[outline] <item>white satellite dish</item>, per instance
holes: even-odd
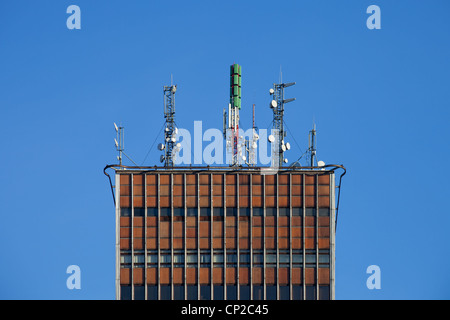
[[[285,146],[286,146],[286,150],[290,150],[290,143],[286,143]]]
[[[270,104],[271,109],[272,108],[276,108],[277,107],[277,103],[276,100],[272,100]]]
[[[286,157],[284,160],[284,163],[288,163],[288,159]]]
[[[158,149],[160,150],[164,150],[165,146],[164,144],[160,143],[158,145]]]
[[[246,156],[242,156],[243,161],[246,161]]]
[[[325,166],[325,162],[323,161],[318,161],[318,167],[322,167]]]
[[[178,128],[175,128],[174,131],[175,134],[179,133],[178,132]]]
[[[255,132],[253,136],[255,140],[258,140],[259,139],[259,135]]]
[[[177,148],[181,148],[181,143],[177,143],[176,146]]]
[[[118,140],[114,139],[116,148],[119,146],[117,141]]]
[[[286,147],[283,143],[281,146],[282,151],[285,152],[286,151]]]
[[[176,85],[172,87],[172,92],[174,95],[177,89],[177,86]]]
[[[164,155],[161,155],[160,157],[160,161],[161,163],[164,162],[165,158]]]
[[[114,124],[115,130],[117,133],[119,129],[118,128],[115,122]]]
[[[271,144],[272,143],[275,141],[275,137],[273,135],[269,135],[268,140]]]
[[[255,149],[257,148],[257,144],[255,141],[252,145],[252,148]]]
[[[171,140],[174,144],[176,142],[176,138],[174,137],[172,137]]]
[[[274,93],[274,89],[272,87],[269,91],[270,94],[272,95]]]

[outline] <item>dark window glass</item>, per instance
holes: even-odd
[[[161,285],[160,288],[161,297],[160,300],[171,300],[171,286],[169,285]]]
[[[171,214],[171,209],[169,208],[160,208],[160,215],[163,216],[170,216]]]
[[[141,285],[141,286],[134,285],[134,300],[145,300],[145,287]]]
[[[330,216],[330,212],[329,208],[319,208],[319,216]]]
[[[315,213],[315,208],[305,208],[305,215],[308,216],[313,216],[317,215]]]
[[[184,300],[184,286],[182,285],[174,285],[174,289],[173,287],[174,293],[174,300]]]
[[[262,300],[264,299],[264,295],[263,286],[258,285],[254,285],[253,288],[253,300]]]
[[[131,300],[131,286],[121,286],[121,300]]]
[[[213,208],[213,215],[216,216],[224,216],[224,208]]]
[[[184,216],[184,208],[173,208],[174,216]]]
[[[280,263],[289,263],[290,258],[289,254],[280,254],[279,257]]]
[[[242,254],[241,252],[240,257],[240,263],[243,264],[249,264],[250,262],[250,255],[248,254]]]
[[[301,208],[292,208],[292,216],[302,216],[303,209]]]
[[[135,207],[134,210],[134,216],[144,216],[145,214],[145,209],[140,207]]]
[[[254,207],[253,210],[253,215],[256,216],[263,216],[263,208],[258,207]]]
[[[187,288],[187,300],[198,300],[198,289],[197,285],[188,285]]]
[[[208,253],[204,253],[206,254],[201,254],[200,257],[200,263],[209,264],[211,263],[211,255]]]
[[[120,208],[120,212],[122,217],[130,217],[131,215],[131,208],[130,208],[122,207],[124,208]]]
[[[330,287],[328,286],[319,286],[319,300],[330,300]]]
[[[303,300],[303,287],[300,285],[293,285],[293,300]]]
[[[227,285],[227,300],[237,300],[237,287],[234,285]]]
[[[196,208],[187,208],[187,216],[197,216],[198,214],[198,209]]]
[[[315,300],[316,298],[316,287],[313,285],[309,286],[306,286],[306,300]]]
[[[240,213],[240,216],[250,216],[250,208],[245,207],[242,207],[238,210],[240,211],[239,215]]]
[[[325,263],[325,264],[329,263],[329,255],[327,254],[319,254],[319,263]]]
[[[202,285],[204,286],[200,286],[200,300],[211,300],[211,286],[207,285]]]
[[[221,285],[215,285],[214,287],[213,285],[214,295],[214,300],[224,300],[224,287]]]
[[[240,300],[250,300],[250,286],[248,285],[240,285]]]
[[[290,209],[288,208],[279,208],[279,216],[289,216]]]
[[[149,207],[147,209],[147,216],[157,216],[158,214],[158,210],[157,208]]]
[[[147,300],[156,300],[158,299],[157,294],[158,287],[154,285],[148,285],[147,288]]]
[[[266,216],[276,216],[276,208],[266,208]]]
[[[308,263],[316,263],[316,255],[314,254],[306,254],[305,258],[305,262]]]
[[[237,208],[231,207],[227,208],[226,209],[226,215],[229,216],[236,216],[237,214]]]
[[[200,215],[203,216],[211,216],[211,209],[209,208],[200,208]]]
[[[237,255],[235,254],[227,254],[227,263],[236,263],[237,261]]]
[[[254,254],[253,257],[253,263],[256,264],[263,264],[263,255],[261,254]]]
[[[277,297],[276,292],[277,287],[274,285],[267,285],[266,288],[266,300],[276,300]]]
[[[277,254],[267,254],[266,257],[266,263],[275,263],[277,262],[276,255]]]
[[[290,298],[289,286],[279,286],[279,291],[280,289],[279,296],[280,300],[289,300]]]

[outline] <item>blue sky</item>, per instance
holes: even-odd
[[[296,81],[296,85],[286,90],[286,97],[295,97],[296,101],[286,105],[286,123],[292,148],[287,156],[293,161],[307,149],[308,135],[314,119],[318,132],[318,157],[327,163],[343,164],[348,170],[343,180],[336,244],[336,299],[450,299],[450,283],[447,228],[450,222],[448,204],[450,174],[443,168],[450,153],[447,140],[450,136],[449,118],[450,28],[448,21],[449,3],[445,1],[385,1],[381,0],[315,1],[170,1],[59,1],[6,1],[0,2],[0,110],[1,114],[0,227],[0,299],[114,299],[114,207],[107,179],[103,174],[103,166],[116,162],[113,121],[125,126],[125,152],[141,165],[163,123],[163,86],[170,84],[170,74],[178,86],[176,105],[178,126],[192,131],[194,120],[202,120],[204,129],[222,127],[222,109],[227,106],[229,91],[229,65],[235,62],[243,66],[241,126],[251,126],[251,104],[256,103],[256,122],[259,128],[267,128],[271,121],[268,90],[279,78],[280,65],[286,82]],[[81,290],[68,290],[66,268],[73,263],[81,267]],[[67,7],[72,4],[81,7],[81,31],[66,28]],[[366,8],[373,3],[381,8],[381,30],[368,30]],[[377,264],[381,269],[381,290],[368,290],[366,268]],[[144,165],[158,164],[160,152],[153,147]]]

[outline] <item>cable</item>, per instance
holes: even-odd
[[[165,125],[165,122],[164,122],[159,132],[150,148],[147,153],[142,163],[142,165],[143,165],[147,158],[154,145],[159,137]]]

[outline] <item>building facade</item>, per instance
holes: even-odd
[[[291,168],[283,169],[273,174],[266,174],[259,168],[180,168],[176,167],[144,170],[116,168],[115,182],[116,214],[116,299],[180,300],[297,300],[334,299],[335,241],[335,174],[333,170],[306,170]]]

